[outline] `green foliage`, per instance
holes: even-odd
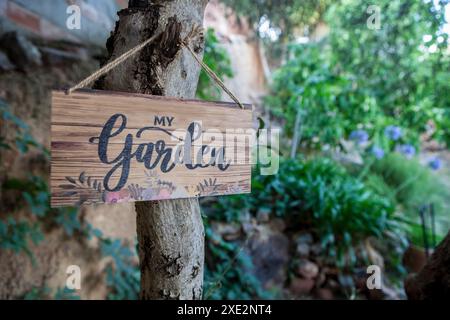
[[[106,269],[107,278],[107,284],[111,291],[108,295],[108,299],[113,300],[137,300],[140,288],[140,271],[133,260],[135,253],[127,246],[121,243],[121,241],[117,239],[101,239],[101,251],[103,256],[109,256],[113,259],[113,264],[109,264]]]
[[[274,298],[272,294],[263,290],[259,281],[251,272],[253,265],[251,259],[242,249],[239,244],[225,241],[219,236],[215,234],[212,228],[206,222],[205,231],[208,257],[205,270],[204,293],[204,299],[220,300],[223,299],[231,300],[240,299],[246,300],[258,298],[261,299],[267,299]]]
[[[66,287],[62,288],[58,288],[54,296],[54,300],[80,300],[80,298],[76,293],[76,291],[72,289],[69,289]]]
[[[233,72],[231,68],[231,62],[227,52],[221,45],[213,29],[209,28],[205,35],[205,47],[204,62],[222,79],[225,77],[233,77]],[[206,100],[219,100],[221,96],[221,90],[202,68],[198,84],[197,95],[199,99]]]
[[[44,286],[42,287],[34,287],[23,296],[23,300],[41,300],[45,299],[51,294],[51,290],[48,287]]]
[[[430,203],[434,204],[436,215],[436,219],[438,236],[438,240],[443,238],[450,228],[450,222],[448,219],[448,214],[450,207],[450,191],[438,176],[428,168],[423,166],[415,159],[407,160],[401,155],[397,153],[391,153],[384,158],[374,163],[371,167],[371,175],[368,176],[368,183],[372,186],[378,189],[380,193],[398,203],[405,215],[404,217],[410,224],[411,238],[415,244],[422,245],[422,239],[419,215],[419,207]]]
[[[84,227],[80,221],[77,208],[66,208],[64,209],[59,209],[57,214],[54,219],[57,224],[62,227],[68,236],[73,236],[75,232],[84,233]]]
[[[30,147],[34,147],[39,149],[46,155],[48,155],[48,151],[33,138],[30,132],[29,126],[19,118],[10,112],[8,103],[0,97],[0,117],[8,124],[13,126],[16,131],[16,134],[13,141],[7,141],[4,137],[0,137],[0,149],[11,149],[15,148],[22,154],[27,153]]]
[[[370,144],[379,146],[386,152],[394,150],[397,144],[411,143],[419,147],[419,137],[431,120],[436,127],[434,137],[450,143],[450,85],[448,45],[448,35],[442,32],[444,1],[437,7],[432,1],[406,0],[285,1],[247,1],[223,0],[240,14],[246,16],[262,39],[267,35],[260,27],[268,24],[278,36],[282,46],[297,35],[294,30],[307,35],[321,19],[327,7],[326,21],[331,32],[320,44],[292,45],[288,48],[290,60],[275,74],[271,96],[265,98],[274,115],[283,121],[286,137],[292,137],[297,113],[301,114],[301,139],[303,149],[309,152],[341,146],[353,131],[363,129],[369,134]],[[329,255],[341,266],[355,263],[354,247],[368,237],[383,238],[387,233],[402,236],[403,229],[395,210],[405,212],[404,220],[412,221],[413,238],[418,238],[417,207],[425,203],[435,202],[439,220],[448,215],[448,188],[440,184],[430,171],[414,160],[408,160],[397,154],[390,154],[382,160],[365,158],[366,166],[358,169],[343,167],[332,160],[316,156],[310,159],[283,160],[276,176],[254,176],[251,195],[221,197],[214,205],[204,208],[208,219],[230,222],[239,221],[243,214],[257,215],[260,210],[288,220],[290,228],[314,230]],[[48,222],[64,229],[68,236],[80,235],[99,238],[102,255],[113,258],[105,271],[111,299],[136,299],[139,291],[139,271],[134,260],[134,252],[118,240],[105,238],[99,231],[80,221],[77,209],[51,210],[48,203],[49,195],[47,183],[40,178],[31,177],[24,180],[8,180],[3,187],[5,191],[12,190],[23,196],[17,207],[28,205],[32,214],[28,220],[16,220],[10,217],[0,222],[0,247],[30,254],[29,243],[42,239],[41,227]],[[223,241],[206,222],[208,260],[205,272],[205,299],[244,299],[272,297],[251,274],[252,262],[242,249],[242,243]],[[10,112],[6,102],[0,99],[0,116],[18,132],[10,142],[0,137],[0,148],[17,150],[24,154],[32,146],[48,154],[32,137],[28,126]],[[221,78],[233,76],[230,59],[211,28],[206,34],[205,62]],[[221,91],[202,70],[197,94],[200,99],[215,100],[220,98]],[[381,7],[381,30],[371,30],[367,26],[369,4]],[[389,124],[403,127],[403,136],[395,142],[386,138],[384,131]],[[30,291],[27,298],[52,294],[43,288]],[[54,297],[69,297],[74,293],[59,289]],[[450,225],[441,222],[443,232]],[[430,35],[430,40],[424,41],[424,35]]]
[[[315,158],[307,161],[297,160],[285,160],[280,163],[279,173],[275,176],[256,176],[252,184],[252,196],[233,196],[219,199],[218,203],[210,213],[216,217],[215,212],[223,212],[222,217],[237,217],[233,209],[241,206],[241,210],[247,210],[254,215],[260,210],[269,211],[272,215],[289,219],[290,224],[300,227],[307,227],[316,231],[324,247],[328,249],[328,255],[337,257],[340,264],[353,264],[356,260],[352,254],[354,245],[371,236],[378,238],[382,238],[386,231],[394,231],[400,233],[401,228],[395,215],[395,206],[387,199],[376,193],[359,180],[350,175],[344,168],[333,161],[325,158]],[[347,255],[351,261],[341,260]],[[232,212],[229,216],[227,210]]]
[[[355,85],[374,99],[384,115],[397,119],[402,127],[419,132],[425,131],[426,122],[432,119],[437,126],[436,137],[442,139],[449,136],[448,127],[444,125],[448,116],[449,96],[442,93],[450,91],[449,73],[448,36],[441,28],[445,22],[444,11],[448,1],[398,0],[380,0],[374,1],[351,0],[333,5],[328,12],[327,17],[331,32],[328,42],[332,51],[330,62],[338,74],[348,74],[355,78]],[[367,27],[368,14],[365,9],[371,4],[380,7],[381,19],[381,30],[372,30]],[[424,40],[425,34],[430,37],[429,41]]]
[[[450,57],[446,52],[448,35],[440,32],[443,22],[443,5],[438,11],[432,3],[420,0],[408,1],[394,1],[384,0],[376,1],[351,0],[336,3],[327,11],[327,19],[331,32],[322,42],[304,45],[291,45],[290,50],[290,60],[275,73],[271,95],[266,100],[276,117],[284,119],[287,137],[292,137],[297,113],[302,113],[301,134],[304,149],[320,149],[327,145],[336,146],[354,130],[365,129],[371,137],[381,138],[386,125],[398,125],[405,129],[403,138],[409,143],[418,144],[419,134],[425,131],[430,120],[436,125],[435,137],[443,141],[448,140],[449,99],[447,93],[450,89],[449,73]],[[371,30],[366,26],[369,15],[365,12],[369,5],[380,5],[382,17],[380,30]],[[425,43],[423,39],[424,35],[430,35],[433,39]]]
[[[8,250],[12,250],[17,253],[24,252],[34,261],[34,257],[29,247],[30,239],[35,245],[44,239],[42,231],[42,227],[50,222],[62,227],[66,232],[68,236],[73,236],[74,232],[85,234],[87,229],[83,226],[79,220],[78,210],[74,208],[67,208],[51,209],[49,200],[50,196],[47,183],[42,178],[35,176],[31,176],[26,180],[14,179],[10,179],[5,182],[2,187],[5,192],[18,192],[23,194],[23,201],[18,201],[14,204],[16,210],[27,204],[31,212],[34,217],[24,217],[20,220],[10,217],[3,221],[0,219],[0,248]]]
[[[270,106],[274,115],[284,120],[285,124],[285,134],[293,137],[295,119],[299,111],[301,115],[301,137],[304,147],[311,149],[319,149],[325,145],[337,146],[341,139],[346,137],[357,128],[372,131],[386,122],[374,99],[358,91],[354,80],[350,76],[340,75],[332,70],[329,54],[320,44],[291,46],[292,58],[274,74],[274,78],[272,90],[273,94],[266,98],[266,104]]]
[[[23,196],[30,208],[32,213],[38,217],[42,217],[52,209],[49,208],[50,196],[47,184],[41,177],[33,176],[27,181],[23,182],[24,187],[17,190],[23,190]]]
[[[23,219],[19,220],[10,216],[4,220],[0,220],[0,248],[8,250],[12,250],[17,253],[24,252],[34,261],[34,257],[29,247],[30,239],[33,244],[38,244],[43,238],[39,222]],[[38,217],[43,217],[47,211],[48,205],[49,194],[44,181],[38,177],[31,177],[28,181],[23,181],[16,179],[9,179],[1,185],[2,190],[20,190],[25,200],[30,206],[32,213]],[[30,146],[45,150],[31,136],[29,130],[29,126],[10,112],[8,103],[0,97],[0,116],[6,125],[15,126],[16,134],[13,141],[8,141],[4,137],[0,137],[0,148],[10,150],[15,148],[22,154],[28,152]]]
[[[32,254],[29,248],[29,240],[37,241],[43,238],[40,228],[42,224],[50,222],[55,225],[64,229],[67,235],[71,237],[76,234],[87,237],[97,237],[100,241],[101,252],[104,257],[111,257],[112,261],[106,268],[106,279],[110,292],[107,299],[123,299],[132,300],[137,299],[140,287],[140,273],[135,261],[135,253],[119,240],[104,237],[100,231],[87,224],[80,221],[77,208],[68,208],[55,210],[50,208],[48,184],[41,178],[34,175],[26,179],[8,179],[2,186],[5,191],[15,192],[23,196],[24,201],[19,201],[14,204],[17,210],[27,204],[35,218],[36,222],[32,224],[27,221],[19,222],[11,218],[5,221],[0,221],[0,248],[11,249],[18,253],[22,251]],[[12,141],[0,140],[0,148],[11,150],[15,148],[22,153],[28,152],[31,146],[39,149],[48,155],[48,151],[34,141],[30,134],[28,125],[10,112],[7,104],[4,100],[0,100],[0,110],[2,118],[15,128],[17,133],[16,138]],[[233,76],[230,60],[226,51],[220,44],[213,30],[209,29],[206,34],[206,44],[204,61],[220,78]],[[199,98],[207,100],[215,100],[220,98],[221,91],[203,70],[199,79],[198,94]],[[51,292],[47,287],[32,289],[24,298],[29,299],[38,299],[51,298]],[[58,290],[55,294],[54,299],[65,299],[78,298],[74,293],[64,288]],[[244,258],[238,257],[239,262]]]
[[[139,271],[132,259],[135,255],[127,246],[123,245],[120,241],[103,237],[102,233],[88,224],[80,221],[78,208],[67,208],[51,209],[50,204],[50,193],[47,182],[43,178],[32,175],[25,179],[9,178],[2,184],[2,191],[11,193],[19,198],[22,194],[23,200],[14,201],[12,210],[18,210],[28,205],[32,216],[20,220],[10,217],[5,220],[0,220],[0,248],[13,251],[17,253],[24,252],[34,260],[33,254],[29,247],[30,241],[37,244],[44,239],[41,229],[52,225],[62,228],[70,238],[76,235],[88,238],[96,237],[100,240],[101,252],[106,257],[112,257],[112,262],[105,268],[107,284],[110,289],[109,299],[137,299],[139,290]],[[7,104],[0,99],[0,111],[3,118],[8,124],[16,127],[17,133],[15,140],[16,149],[22,153],[28,152],[30,146],[36,147],[45,154],[49,153],[31,138],[28,131],[28,126],[21,120],[10,113]],[[41,288],[34,288],[24,296],[24,299],[46,299],[67,300],[80,299],[76,292],[65,287],[57,289],[53,296],[51,290],[45,286]],[[0,147],[9,150],[14,149],[10,142],[2,138]]]
[[[77,295],[75,290],[69,289],[67,287],[61,288],[57,288],[54,294],[51,289],[46,286],[41,287],[35,287],[33,288],[23,296],[23,300],[46,300],[50,299],[59,300],[80,300],[80,297]]]
[[[31,176],[27,179],[7,179],[3,185],[3,189],[6,191],[12,191],[21,192],[26,204],[29,206],[31,213],[37,217],[39,223],[44,223],[50,220],[63,228],[66,232],[68,236],[72,236],[76,232],[87,233],[79,220],[77,208],[64,208],[52,209],[50,205],[50,193],[47,182],[39,176]],[[18,201],[14,204],[18,208],[22,206],[24,202]]]
[[[225,196],[221,197],[218,197],[216,202],[211,205],[205,204],[202,208],[204,215],[213,220],[228,222],[236,222],[240,221],[240,217],[251,208],[254,203],[253,197],[247,196]],[[254,179],[252,181],[252,190],[254,190],[255,186],[258,182]],[[225,208],[227,210],[221,210]]]
[[[31,223],[27,221],[21,220],[17,220],[12,217],[10,217],[3,221],[0,219],[0,248],[7,250],[11,250],[17,253],[21,252],[21,251],[25,252],[28,256],[32,257],[32,253],[29,248],[29,244],[30,240],[35,244],[37,244],[43,240],[43,236],[39,226],[37,223]]]

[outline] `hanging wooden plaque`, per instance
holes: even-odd
[[[205,102],[135,94],[88,90],[81,90],[68,95],[63,91],[52,91],[51,147],[51,206],[55,207],[99,203],[112,203],[155,200],[247,193],[251,192],[251,150],[254,139],[252,127],[252,106],[247,104],[243,110],[233,103]]]

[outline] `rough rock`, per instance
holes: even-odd
[[[256,227],[253,223],[249,222],[243,222],[241,225],[242,231],[247,235],[251,234],[255,229]]]
[[[129,8],[147,8],[149,3],[149,0],[129,0]]]
[[[296,246],[296,254],[301,258],[308,258],[310,253],[311,253],[311,244],[312,246],[314,240],[312,235],[309,233],[300,233],[294,237],[294,239]]]
[[[44,229],[45,240],[36,246],[29,246],[35,257],[37,265],[33,265],[29,257],[22,253],[18,254],[5,250],[0,250],[0,259],[2,266],[0,270],[0,298],[7,299],[14,299],[21,298],[34,287],[46,286],[54,293],[56,289],[64,286],[67,278],[66,269],[68,265],[77,264],[82,268],[82,289],[76,293],[83,299],[105,299],[107,292],[104,269],[105,261],[95,244],[88,244],[67,236],[61,228],[48,230]],[[35,68],[27,70],[27,77],[16,71],[0,73],[0,96],[9,102],[12,113],[17,115],[30,126],[31,133],[34,138],[48,149],[50,148],[50,131],[51,89],[72,84],[87,76],[97,69],[99,64],[95,61],[91,60],[86,62],[73,64],[64,69],[54,68],[42,69]],[[89,206],[86,210],[85,219],[95,228],[100,229],[105,237],[117,239],[130,243],[130,249],[135,251],[136,220],[133,208],[125,203],[115,206]],[[0,185],[6,178],[26,179],[31,173],[48,179],[48,164],[42,167],[38,151],[31,152],[26,155],[18,156],[17,153],[6,150],[0,150],[0,157],[2,161],[1,171],[6,173],[4,177],[0,171]],[[4,126],[0,125],[0,130],[7,139],[13,139],[16,132],[8,125]],[[7,211],[0,209],[0,216],[2,220]],[[22,213],[16,212],[15,217],[22,217]],[[28,218],[32,213],[23,212]]]
[[[333,290],[339,290],[340,288],[340,284],[336,281],[332,279],[327,279],[325,286],[325,287],[329,288]]]
[[[274,218],[276,219],[272,219],[269,223],[272,229],[279,232],[284,232],[284,231],[286,228],[286,224],[283,219],[279,218]]]
[[[416,273],[420,272],[425,265],[426,265],[427,259],[426,255],[423,249],[415,246],[409,246],[407,250],[405,252],[403,256],[402,262],[404,266],[408,272]]]
[[[70,241],[63,241],[67,238],[62,230],[56,230],[46,234],[45,240],[37,245],[30,246],[30,249],[33,253],[33,260],[23,252],[19,254],[9,250],[0,250],[0,260],[2,264],[0,275],[0,299],[15,299],[22,298],[34,288],[41,288],[45,286],[51,289],[51,297],[55,294],[57,288],[64,288],[67,277],[66,271],[68,266],[73,265],[79,265],[82,271],[82,276],[81,289],[74,293],[84,299],[101,299],[105,297],[107,292],[104,269],[105,261],[99,254],[97,250],[72,238]]]
[[[306,279],[312,279],[316,278],[319,272],[319,267],[314,263],[310,261],[305,259],[301,259],[298,263],[298,265],[296,269],[296,273]]]
[[[289,240],[284,234],[272,229],[267,225],[260,225],[256,234],[250,238],[246,251],[251,256],[254,266],[253,273],[261,282],[266,289],[277,287],[281,289],[287,278],[287,272],[289,260]]]
[[[23,35],[17,32],[8,32],[3,35],[0,39],[0,45],[3,47],[9,58],[19,69],[23,70],[29,67],[37,67],[42,65],[42,57],[40,52],[38,48],[32,43]]]
[[[298,245],[297,243],[296,251],[297,255],[302,258],[306,258],[309,256],[310,250],[310,246],[307,244],[303,243],[299,243]]]
[[[262,96],[266,96],[267,90],[267,80],[270,76],[267,60],[264,53],[263,46],[259,45],[258,41],[254,41],[254,34],[251,27],[244,19],[240,19],[236,14],[231,13],[229,9],[220,1],[216,0],[210,0],[206,10],[205,19],[205,28],[212,27],[216,32],[223,48],[225,48],[229,54],[234,77],[224,79],[226,85],[233,93],[243,101],[248,101],[259,107]],[[221,99],[229,102],[229,97],[224,94]]]
[[[73,52],[66,50],[61,50],[49,47],[40,48],[44,64],[50,66],[62,66],[77,62],[85,61],[88,57],[86,50],[80,50]]]
[[[334,295],[332,290],[327,288],[319,288],[314,291],[314,294],[317,299],[324,300],[332,300],[334,299]]]
[[[300,233],[296,238],[296,243],[299,244],[306,244],[311,245],[313,242],[313,236],[309,233]]]
[[[258,210],[257,215],[256,213],[256,218],[258,222],[263,223],[269,222],[270,216],[270,211],[264,210]]]
[[[315,280],[316,282],[316,287],[320,287],[325,284],[327,278],[325,273],[322,270],[322,273],[321,271]]]
[[[291,282],[290,286],[290,290],[292,294],[299,296],[306,295],[310,293],[314,287],[315,283],[313,279],[294,278]]]
[[[224,240],[229,241],[233,241],[239,239],[241,236],[241,226],[237,224],[230,224],[218,222],[213,222],[212,226],[215,232],[221,236]]]
[[[10,71],[14,69],[15,67],[10,60],[6,54],[0,51],[0,71]]]

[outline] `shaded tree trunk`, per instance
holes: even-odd
[[[130,0],[129,7],[119,12],[120,19],[107,43],[107,47],[111,60],[154,35],[164,31],[161,38],[149,45],[136,55],[117,67],[96,83],[95,87],[99,89],[160,95],[184,98],[194,98],[201,68],[186,49],[181,49],[179,45],[180,38],[185,37],[194,25],[202,26],[204,11],[208,0],[176,0],[162,1]],[[201,299],[202,295],[204,258],[204,231],[198,199],[185,199],[136,203],[137,221],[137,229],[141,275],[141,299]],[[190,41],[191,46],[197,54],[202,55],[204,47],[204,39],[199,37]]]
[[[441,244],[436,249],[425,266],[419,273],[408,278],[405,282],[405,290],[409,299],[414,300],[443,300],[450,301],[450,231],[447,236]]]

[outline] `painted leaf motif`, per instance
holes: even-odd
[[[85,172],[81,172],[80,177],[79,175],[79,180],[81,183],[85,183],[86,179],[86,177]]]
[[[66,180],[73,184],[76,184],[76,180],[71,177],[67,176],[66,177],[65,176]]]
[[[77,187],[74,185],[64,184],[66,185],[60,185],[60,188],[68,190],[66,189],[74,189]]]
[[[62,195],[65,197],[71,197],[77,195],[78,192],[76,191],[71,191],[67,192],[64,192]]]

